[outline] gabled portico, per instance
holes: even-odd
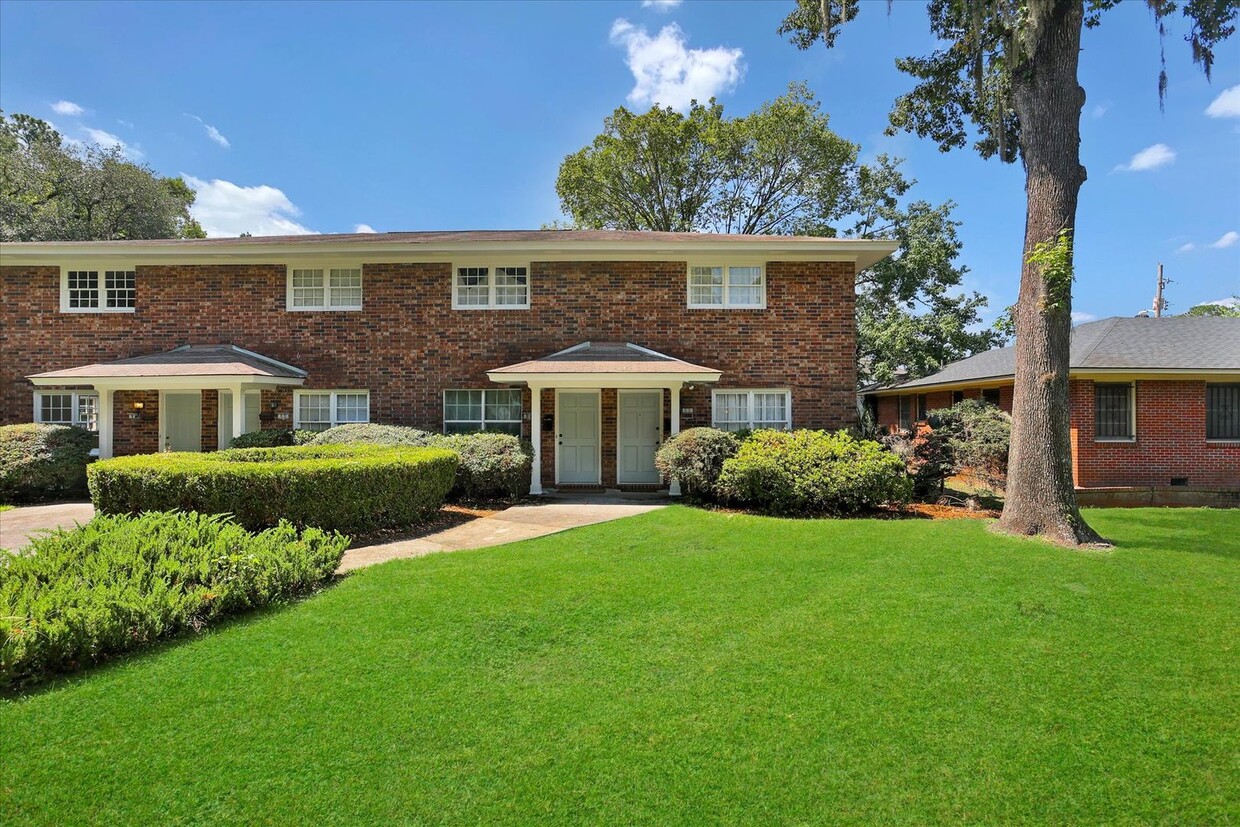
[[[498,384],[527,386],[531,391],[530,431],[534,454],[530,494],[543,494],[544,414],[544,392],[552,392],[553,408],[547,412],[547,424],[554,427],[551,445],[555,466],[553,478],[557,486],[613,486],[659,484],[658,474],[653,471],[653,453],[661,440],[680,431],[680,391],[686,386],[716,383],[722,371],[694,364],[629,342],[593,342],[587,341],[546,356],[487,371],[488,379]],[[669,494],[679,495],[678,481],[670,480]],[[664,391],[669,394],[664,417]],[[615,469],[614,474],[604,473],[607,465]],[[614,441],[614,466],[609,449]]]
[[[246,393],[303,384],[307,372],[266,356],[228,344],[211,345],[185,345],[169,351],[31,375],[27,377],[36,388],[88,388],[98,393],[97,423],[100,458],[112,457],[116,429],[114,395],[131,392],[157,393],[158,449],[200,450],[202,441],[202,392],[216,391],[227,420],[219,422],[220,443],[246,432]],[[136,428],[145,415],[148,424],[153,416],[144,403],[135,401],[124,422]],[[227,411],[222,400],[228,400]]]

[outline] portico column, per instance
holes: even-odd
[[[670,435],[674,436],[680,432],[680,397],[681,385],[677,383],[670,386]],[[669,482],[669,495],[675,497],[682,496],[678,480],[674,476]]]
[[[541,387],[530,386],[531,398],[531,436],[533,455],[531,474],[530,494],[536,496],[543,495],[541,479]]]
[[[241,385],[237,385],[229,389],[232,397],[231,410],[231,439],[234,439],[243,434],[244,430],[244,420],[245,408],[242,387]]]
[[[98,392],[97,428],[99,440],[99,459],[105,459],[113,457],[113,399],[114,391],[109,388],[100,388]]]

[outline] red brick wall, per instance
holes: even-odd
[[[202,390],[202,427],[201,442],[203,451],[214,451],[218,449],[219,405],[218,390]],[[231,423],[227,423],[225,427],[231,429]]]
[[[113,396],[113,420],[114,424],[113,449],[116,455],[159,452],[159,393],[155,391],[116,391]],[[144,406],[141,411],[136,411],[132,405],[140,400]]]
[[[1134,442],[1099,442],[1095,440],[1094,385],[1093,380],[1071,380],[1070,391],[1076,480],[1079,487],[1146,485],[1169,485],[1172,478],[1187,478],[1189,485],[1240,485],[1240,444],[1207,443],[1205,436],[1205,383],[1200,381],[1138,381],[1136,389],[1136,438]]]
[[[21,422],[30,419],[32,389],[24,375],[165,350],[183,344],[232,343],[308,370],[307,388],[369,388],[372,421],[440,429],[443,389],[495,387],[484,377],[487,369],[540,356],[586,340],[626,340],[724,371],[719,387],[791,387],[794,426],[838,428],[855,422],[855,350],[853,264],[844,262],[793,263],[773,261],[767,265],[767,308],[762,310],[687,310],[685,262],[531,263],[531,309],[524,311],[452,310],[450,264],[369,264],[364,267],[364,310],[359,312],[285,312],[286,268],[283,264],[138,266],[134,314],[60,314],[57,267],[0,267],[0,422]],[[682,405],[695,411],[682,419],[683,428],[710,423],[710,389],[700,387],[682,394]],[[147,437],[125,438],[130,421],[117,418],[116,453],[130,452]],[[286,391],[263,393],[263,412],[276,400],[282,413],[292,413],[292,393]],[[291,427],[291,418],[266,420],[263,427]],[[543,467],[555,469],[550,451]],[[610,460],[614,472],[614,433]]]

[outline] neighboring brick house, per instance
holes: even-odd
[[[1203,317],[1132,318],[1114,317],[1076,326],[1072,335],[1070,366],[1071,433],[1075,482],[1079,490],[1098,494],[1082,501],[1134,502],[1132,491],[1104,495],[1099,489],[1145,489],[1155,503],[1190,500],[1172,488],[1220,489],[1240,494],[1240,319]],[[1015,352],[1011,347],[988,351],[948,365],[936,374],[872,391],[866,395],[880,425],[906,430],[929,411],[966,398],[984,398],[1011,413]]]
[[[497,430],[529,437],[537,449],[532,491],[548,486],[658,486],[652,455],[660,440],[688,425],[842,428],[855,420],[854,276],[895,250],[893,242],[791,237],[589,231],[372,233],[368,234],[231,239],[1,244],[0,422],[44,421],[80,424],[98,431],[101,455],[177,450],[212,450],[255,428],[325,428],[344,422],[373,421],[447,431]]]

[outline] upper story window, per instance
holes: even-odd
[[[294,394],[294,428],[307,430],[320,431],[342,424],[369,422],[369,392],[364,390],[335,390],[331,391],[309,390],[296,390]]]
[[[712,392],[712,419],[714,427],[724,430],[735,431],[764,428],[771,429],[788,430],[791,426],[790,392],[786,390],[717,390]]]
[[[1101,441],[1131,441],[1135,439],[1135,386],[1130,383],[1096,383],[1095,388],[1095,437]]]
[[[454,268],[452,302],[453,309],[528,309],[530,305],[529,267],[525,265],[488,266],[459,266]]]
[[[1240,384],[1206,384],[1206,438],[1210,440],[1231,441],[1240,441]]]
[[[688,275],[688,307],[693,308],[764,308],[766,304],[766,287],[763,267],[758,265],[735,266],[729,265],[690,265]]]
[[[98,430],[99,398],[97,392],[53,391],[35,393],[35,421],[40,423],[75,426],[94,432]]]
[[[134,269],[97,267],[67,267],[62,269],[61,280],[61,312],[134,312],[136,301],[136,273]]]
[[[363,301],[362,267],[289,267],[286,308],[293,311],[341,311],[362,310]]]
[[[522,393],[520,389],[489,389],[485,390],[444,390],[444,433],[469,433],[483,431],[500,432],[520,436],[522,428]]]

